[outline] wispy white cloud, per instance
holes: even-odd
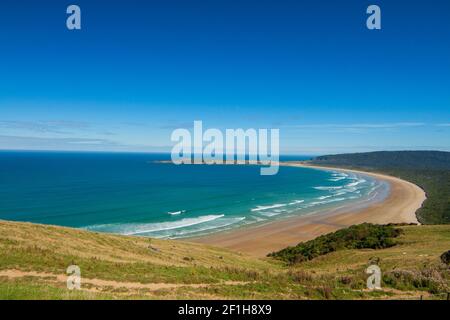
[[[24,130],[39,133],[48,133],[65,134],[69,131],[86,129],[90,127],[90,124],[86,122],[72,121],[63,120],[41,121],[26,121],[4,120],[0,122],[0,128],[20,130]]]
[[[346,124],[305,124],[286,126],[290,128],[307,129],[390,129],[394,128],[415,127],[419,127],[427,125],[421,122],[399,122],[397,123],[368,123]]]
[[[120,143],[112,140],[104,139],[76,138],[48,138],[36,137],[0,135],[0,150],[55,150],[78,151],[115,151],[160,152],[170,151],[170,146],[144,145],[135,144],[135,145]]]
[[[180,128],[184,128],[188,129],[193,128],[193,122],[181,122],[177,123],[161,125],[159,128],[159,129],[168,130],[174,130]]]

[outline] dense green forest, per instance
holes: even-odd
[[[314,159],[310,162],[320,165],[325,165],[384,173],[404,179],[414,183],[424,189],[427,195],[427,199],[422,207],[417,212],[417,216],[419,221],[424,224],[450,224],[450,152],[430,151],[384,151],[378,152],[347,154],[321,156]]]

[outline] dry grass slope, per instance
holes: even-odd
[[[384,250],[347,250],[335,252],[291,267],[273,259],[259,259],[226,250],[193,243],[103,234],[59,227],[0,221],[0,299],[228,299],[324,299],[416,298],[446,291],[449,285],[448,268],[440,262],[439,256],[450,247],[450,226],[404,226],[405,233],[397,239],[398,245]],[[364,291],[365,277],[364,270],[369,260],[378,257],[384,276],[384,289],[381,293]],[[82,291],[67,291],[65,269],[72,264],[80,266],[82,273]]]

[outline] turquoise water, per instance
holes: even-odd
[[[210,166],[161,164],[153,161],[169,159],[169,155],[157,154],[64,153],[40,152],[0,152],[0,219],[68,226],[103,232],[169,238],[191,237],[297,215],[307,214],[327,207],[340,205],[353,201],[360,201],[380,194],[387,187],[383,183],[364,176],[303,168],[282,167],[276,176],[261,176],[259,166]]]

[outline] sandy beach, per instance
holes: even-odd
[[[279,250],[333,231],[356,224],[367,222],[380,224],[395,223],[418,223],[415,213],[426,198],[425,192],[417,186],[409,182],[390,176],[360,171],[318,166],[296,163],[282,163],[281,165],[287,166],[306,167],[318,169],[327,169],[337,171],[361,173],[388,182],[390,186],[390,193],[382,202],[369,203],[365,206],[350,206],[327,210],[309,215],[290,218],[261,225],[216,234],[189,240],[196,242],[222,247],[259,257],[263,257],[271,252]]]

